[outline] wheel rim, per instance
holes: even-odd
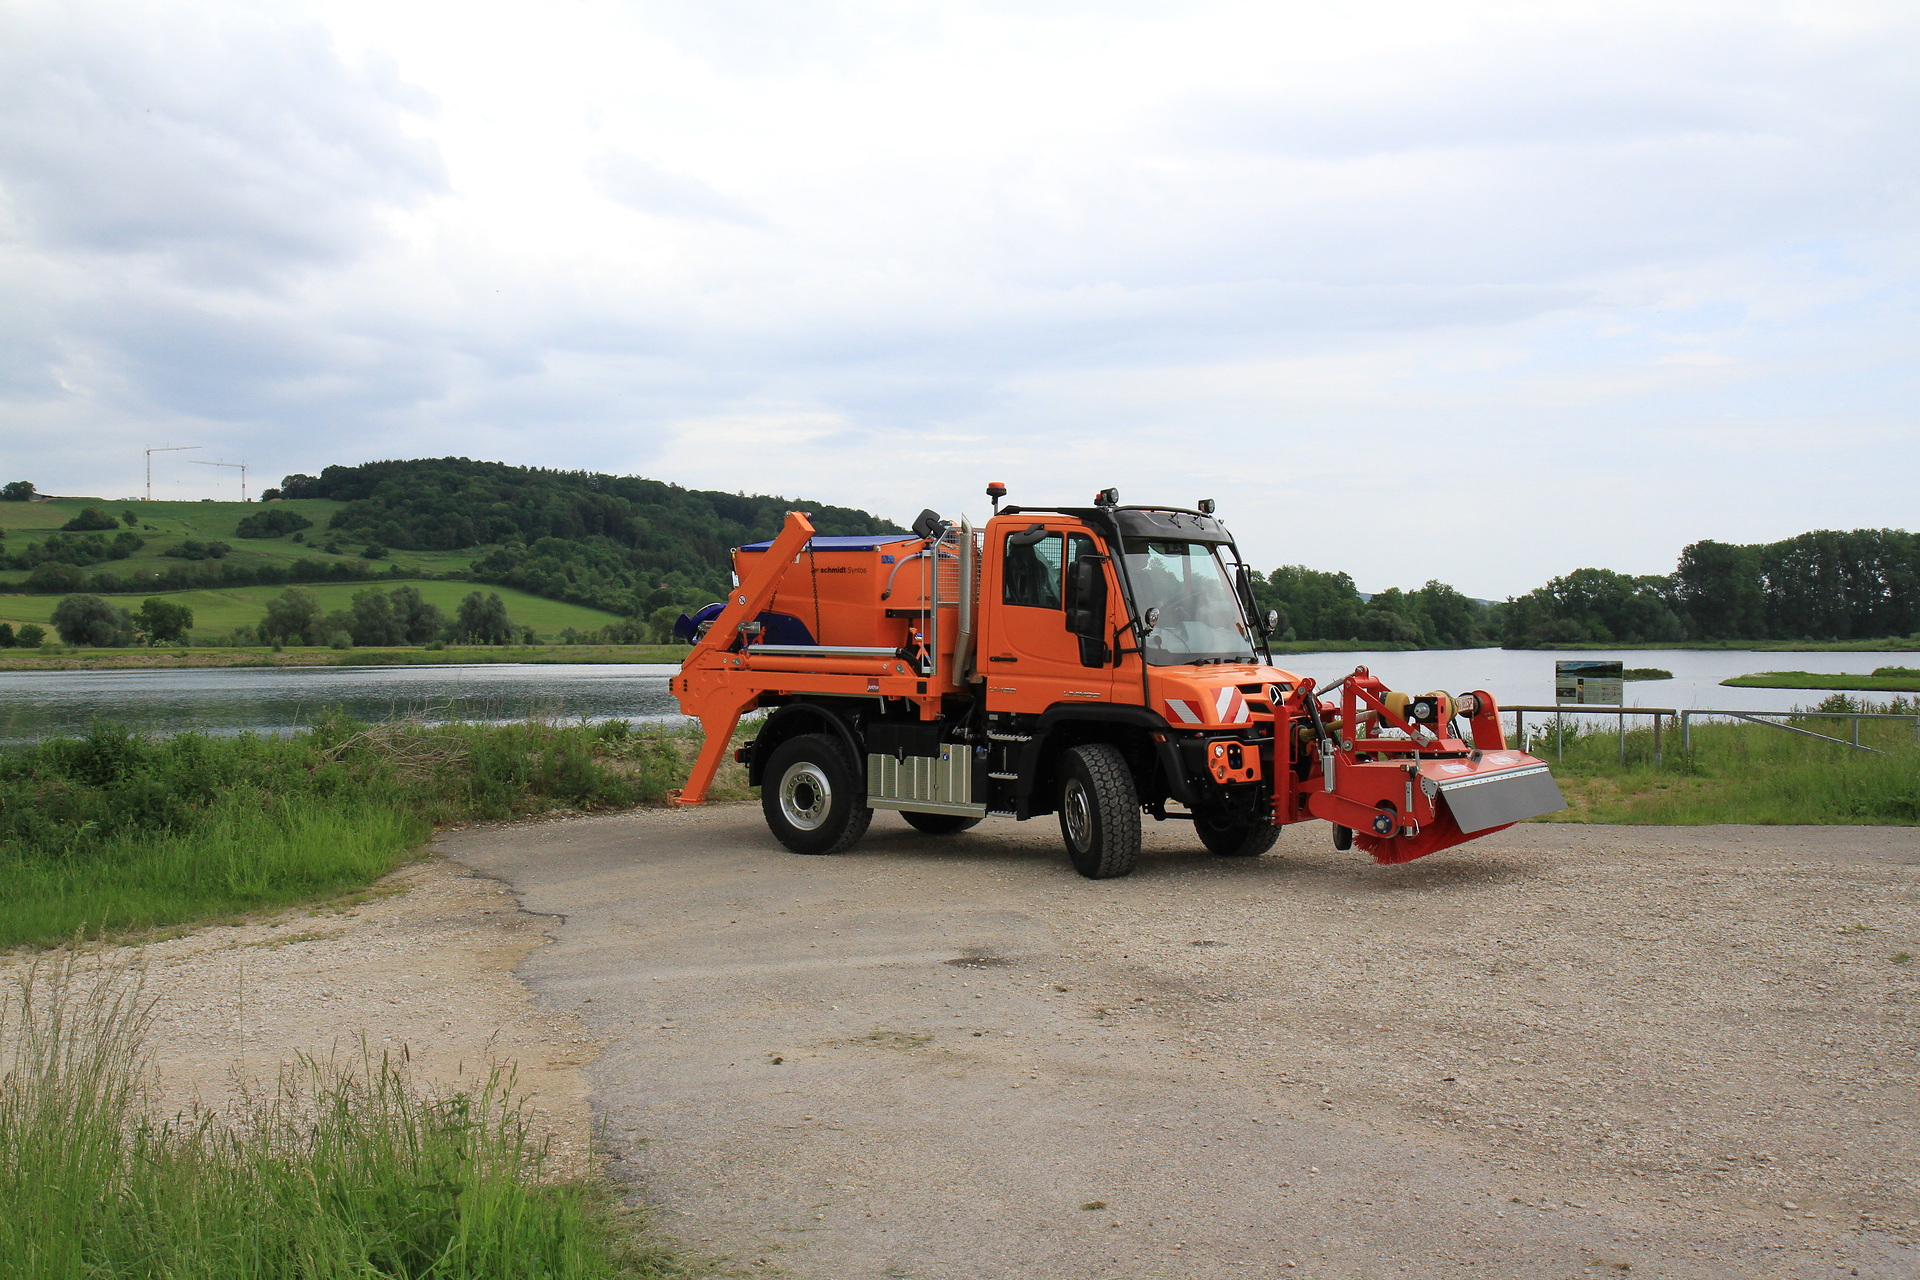
[[[801,761],[791,765],[780,780],[779,801],[783,817],[797,829],[809,831],[818,829],[826,820],[832,801],[831,785],[820,767],[811,761]]]
[[[1068,780],[1062,799],[1062,810],[1069,839],[1076,850],[1085,851],[1090,848],[1092,837],[1092,818],[1090,801],[1085,786],[1078,778]]]

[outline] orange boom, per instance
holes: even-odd
[[[708,738],[678,803],[702,801],[742,714],[767,709],[756,738],[739,750],[773,833],[795,853],[836,853],[859,839],[876,808],[895,809],[923,833],[951,834],[993,816],[1021,820],[1056,813],[1073,866],[1093,879],[1128,874],[1138,853],[1143,816],[1191,821],[1203,846],[1224,856],[1257,856],[1271,847],[1282,825],[1316,818],[1332,823],[1337,847],[1358,843],[1381,863],[1405,862],[1565,806],[1545,764],[1506,745],[1495,700],[1485,692],[1411,695],[1390,690],[1363,667],[1325,689],[1274,664],[1252,602],[1249,574],[1209,501],[1196,509],[1122,506],[1108,489],[1089,508],[997,509],[1004,487],[992,485],[997,514],[980,531],[924,511],[911,534],[818,538],[804,513],[790,513],[778,538],[734,551],[737,588],[681,625],[694,647],[671,684],[684,712],[701,720]]]

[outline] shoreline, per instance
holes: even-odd
[[[681,645],[540,645],[532,646],[467,646],[433,650],[418,648],[374,648],[339,650],[315,647],[292,648],[278,653],[266,648],[152,649],[115,649],[48,652],[14,649],[0,651],[0,672],[209,668],[248,668],[471,665],[480,664],[595,664],[678,665],[689,650]]]

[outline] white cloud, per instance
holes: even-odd
[[[1369,589],[1438,575],[1482,596],[1520,590],[1579,563],[1659,572],[1695,537],[1773,537],[1817,526],[1911,523],[1910,505],[1859,477],[1920,462],[1915,422],[1917,15],[1897,4],[1191,5],[574,0],[543,6],[290,2],[201,6],[23,3],[0,16],[0,429],[8,465],[49,489],[125,491],[147,436],[184,433],[276,472],[380,456],[453,452],[799,495],[911,517],[922,505],[981,511],[984,480],[1005,479],[1024,499],[1080,499],[1111,482],[1138,498],[1218,496],[1258,560],[1347,568]]]

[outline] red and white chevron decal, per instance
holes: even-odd
[[[1170,723],[1184,725],[1199,725],[1205,723],[1230,724],[1251,723],[1251,713],[1244,699],[1237,689],[1229,686],[1215,690],[1211,706],[1198,700],[1170,698],[1165,699]]]
[[[1219,723],[1230,724],[1250,723],[1251,714],[1243,697],[1236,688],[1228,686],[1215,690],[1215,706]]]

